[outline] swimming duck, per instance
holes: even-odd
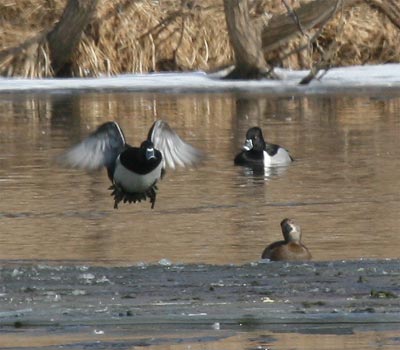
[[[306,246],[301,243],[301,229],[299,225],[296,225],[292,219],[287,218],[281,221],[281,227],[284,238],[284,240],[275,242],[271,244],[265,248],[262,254],[262,260],[267,258],[273,261],[303,261],[311,259],[311,255],[309,251]]]
[[[94,132],[55,159],[62,165],[69,167],[90,170],[98,170],[104,166],[107,170],[108,176],[112,183],[110,189],[114,198],[114,208],[117,209],[120,202],[136,203],[149,198],[153,209],[156,199],[157,182],[164,174],[166,166],[173,169],[178,165],[183,167],[194,165],[202,160],[202,154],[198,149],[183,141],[173,129],[172,130],[166,121],[158,120],[153,123],[150,129],[146,140],[141,143],[140,147],[133,147],[126,143],[124,134],[116,121],[109,121],[99,126]]]
[[[261,166],[268,167],[289,165],[293,160],[288,151],[284,148],[278,145],[266,142],[263,137],[262,130],[258,127],[251,127],[246,134],[246,139],[241,152],[237,154],[234,160],[234,165],[249,166]]]

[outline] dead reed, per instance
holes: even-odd
[[[139,1],[123,0],[104,0],[99,3],[97,14],[85,32],[73,58],[72,67],[74,76],[88,76],[111,75],[123,73],[144,73],[154,71],[212,70],[233,63],[233,52],[230,46],[226,28],[222,0],[143,0]],[[282,59],[285,54],[304,44],[307,39],[300,35],[278,50],[266,54],[267,60],[293,69],[308,68],[321,58],[321,53],[335,41],[335,51],[330,58],[330,65],[337,66],[374,63],[400,62],[400,52],[397,48],[400,37],[400,31],[381,13],[362,3],[339,13],[323,28],[318,41],[305,50]],[[0,4],[0,74],[6,76],[17,76],[40,77],[52,76],[45,35],[54,25],[62,13],[67,0],[4,0]],[[253,0],[251,4],[251,14],[253,18],[267,18],[286,11],[281,0]],[[287,1],[293,8],[305,1]]]

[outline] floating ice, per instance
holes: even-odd
[[[172,264],[173,263],[169,260],[165,258],[164,258],[160,260],[159,260],[158,264],[162,266],[171,266]]]
[[[400,89],[400,64],[386,64],[382,65],[373,65],[333,68],[326,72],[321,71],[321,80],[315,79],[308,85],[299,85],[300,80],[308,74],[309,70],[294,71],[282,69],[275,70],[278,75],[282,76],[283,80],[221,80],[217,74],[208,74],[204,72],[170,73],[128,74],[110,77],[58,79],[54,78],[40,79],[12,78],[0,78],[0,92],[20,92],[44,91],[55,93],[64,93],[76,90],[96,90],[100,91],[113,90],[172,93],[203,92],[242,92],[308,94],[340,93],[351,91],[355,93],[361,93],[373,90],[382,92],[385,88],[391,89],[395,88]]]

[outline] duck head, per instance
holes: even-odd
[[[286,218],[285,219],[281,221],[281,227],[284,238],[286,242],[300,242],[301,238],[301,229],[299,225],[295,224],[295,223],[292,219]]]
[[[246,135],[246,139],[243,148],[246,151],[254,150],[255,151],[260,152],[264,150],[265,143],[261,129],[258,127],[252,127],[247,131]]]
[[[143,142],[142,143],[140,147],[142,153],[144,157],[147,161],[154,159],[156,159],[156,156],[154,147],[153,142],[147,140]]]

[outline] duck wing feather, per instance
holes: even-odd
[[[203,159],[203,153],[198,149],[181,139],[179,135],[168,125],[168,123],[162,120],[156,120],[150,129],[148,135],[148,140],[152,141],[155,148],[161,152],[163,157],[163,169],[167,166],[172,169],[174,169],[178,166],[183,167],[196,165],[198,163]]]
[[[111,169],[114,165],[116,159],[123,149],[126,147],[125,138],[121,129],[116,122],[112,121],[113,122],[107,122],[99,126],[94,132],[77,144],[73,146],[56,158],[56,161],[61,165],[74,168],[89,170],[97,170],[104,166]]]

